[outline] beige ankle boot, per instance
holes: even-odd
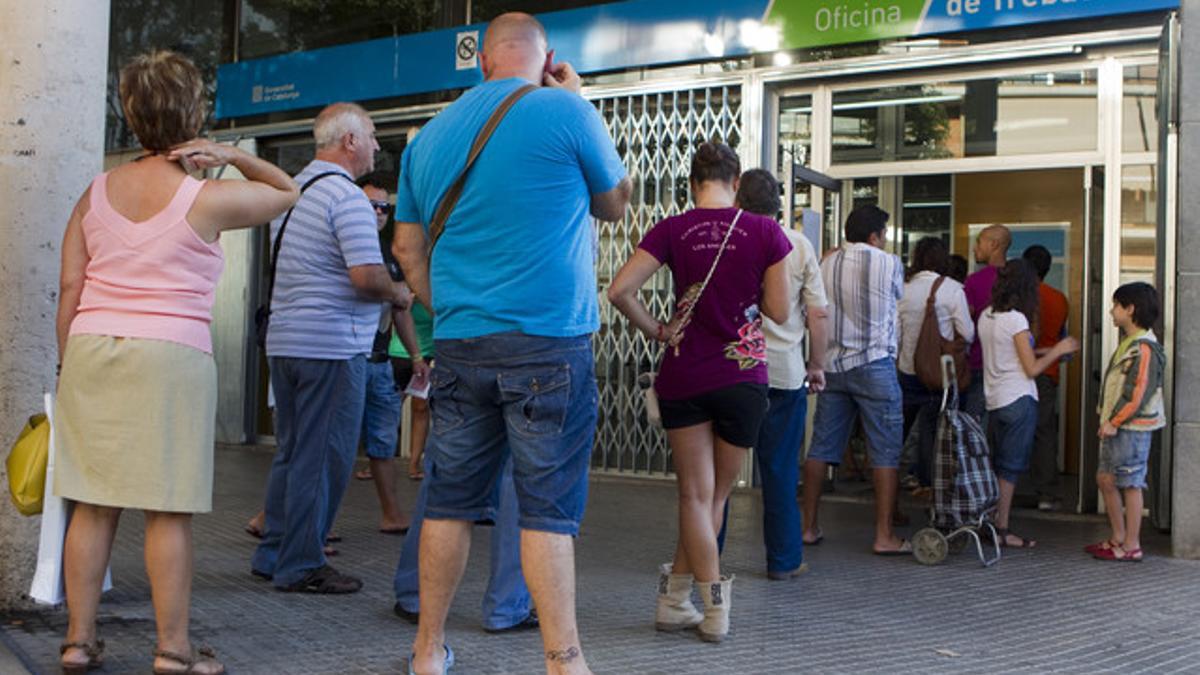
[[[710,582],[695,582],[699,591],[705,608],[702,621],[698,627],[699,636],[706,642],[721,642],[728,632],[731,603],[731,587],[734,576],[722,577],[718,581]]]
[[[670,632],[688,629],[699,625],[705,617],[691,601],[693,578],[692,574],[680,575],[672,574],[672,564],[666,563],[660,566],[660,572],[655,623],[656,630]]]

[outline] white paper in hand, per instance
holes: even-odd
[[[414,374],[411,378],[406,387],[404,393],[413,397],[423,399],[427,399],[430,391],[430,381],[427,375],[418,374]]]

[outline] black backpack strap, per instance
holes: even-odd
[[[283,236],[295,206],[294,204],[284,216],[278,233],[273,243],[269,269],[269,285],[265,308],[266,314],[269,315],[274,291],[276,276],[276,268]],[[327,171],[313,176],[300,187],[301,196],[310,187],[319,180],[331,176],[341,176],[349,180],[351,179],[344,173],[339,171]]]

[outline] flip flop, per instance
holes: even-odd
[[[1110,539],[1108,539],[1103,541],[1090,544],[1084,547],[1084,551],[1089,554],[1095,554],[1100,551],[1104,550],[1108,550],[1120,544]]]
[[[333,557],[339,555],[339,551],[332,546],[327,545],[323,547],[323,554],[327,557]]]
[[[887,557],[890,556],[905,556],[912,555],[913,549],[910,541],[902,539],[899,548],[892,550],[883,551],[873,550],[874,555]]]
[[[404,528],[388,529],[380,528],[379,531],[380,533],[390,535],[406,535],[409,531],[410,527],[402,527]]]
[[[1110,548],[1106,549],[1102,549],[1093,554],[1093,557],[1098,560],[1112,562],[1140,563],[1143,559],[1143,553],[1141,548],[1125,551],[1122,549],[1123,555],[1118,558],[1115,552],[1115,548]]]
[[[1032,539],[1027,538],[1012,532],[1009,529],[995,528],[997,536],[999,539],[999,544],[1002,548],[1025,549],[1031,549],[1037,547],[1037,541]],[[1022,543],[1015,545],[1007,543],[1010,535],[1020,539]]]
[[[331,533],[326,537],[325,542],[328,543],[340,543],[344,538],[337,534]]]
[[[419,481],[423,480],[424,476],[424,472],[411,472],[407,475],[409,479],[415,481]]]
[[[823,533],[818,529],[817,537],[811,541],[802,541],[803,545],[808,546],[813,546],[820,545],[824,538]]]
[[[443,646],[446,654],[442,671],[443,674],[449,671],[454,664],[455,659],[453,650],[448,645],[444,644]],[[415,657],[415,653],[410,652],[410,657],[408,667],[408,675],[416,675],[412,664]]]
[[[370,469],[364,469],[354,472],[354,478],[358,480],[373,480],[373,475]]]
[[[265,532],[257,527],[247,522],[243,529],[246,533],[257,539],[263,539],[265,535]]]

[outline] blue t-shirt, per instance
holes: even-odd
[[[361,298],[351,283],[347,268],[363,265],[383,264],[374,212],[364,193],[339,165],[315,159],[294,178],[301,186],[314,176],[327,171],[339,171],[342,175],[325,177],[312,184],[295,205],[280,247],[266,345],[267,356],[339,360],[370,352],[379,321],[380,301]],[[282,215],[270,223],[271,242],[277,238],[282,220]]]
[[[596,110],[580,96],[561,89],[541,88],[524,96],[505,116],[471,170],[463,192],[434,250],[430,271],[435,339],[462,339],[512,331],[541,336],[570,337],[594,332],[599,326],[595,273],[596,233],[589,214],[590,195],[611,191],[627,173]],[[460,172],[476,134],[502,99],[525,82],[515,78],[482,83],[469,91],[430,121],[404,150],[396,201],[396,221],[429,225],[440,199]]]

